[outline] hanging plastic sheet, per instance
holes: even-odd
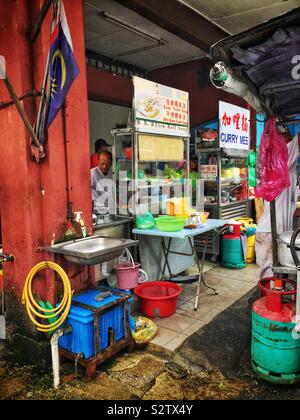
[[[267,123],[263,134],[257,160],[257,186],[255,190],[256,197],[260,197],[270,202],[274,200],[280,193],[291,185],[290,182],[288,167],[288,149],[284,137],[279,132],[276,126],[276,118],[270,118]]]
[[[299,124],[300,119],[300,115],[297,116],[292,119],[299,121],[298,122],[294,124],[290,124],[288,127],[290,135],[293,137],[295,137],[300,131],[300,122]]]

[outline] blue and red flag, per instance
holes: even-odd
[[[79,74],[79,69],[73,51],[73,45],[67,20],[64,7],[62,0],[56,0],[53,5],[52,21],[51,26],[51,43],[43,89],[43,94],[40,106],[35,131],[42,145],[44,142],[45,134],[59,112],[63,105],[70,87]]]
[[[51,44],[49,57],[50,85],[51,93],[50,104],[46,122],[46,129],[48,129],[63,105],[68,92],[72,84],[79,74],[79,70],[73,52],[73,45],[62,0],[59,0],[54,6],[54,14],[52,23]]]

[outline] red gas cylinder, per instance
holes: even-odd
[[[296,291],[296,282],[292,280],[282,279],[278,279],[271,277],[273,278],[267,278],[259,281],[258,286],[262,297],[254,303],[253,310],[256,314],[266,319],[279,322],[292,322],[292,319],[295,315]],[[288,296],[292,296],[293,299],[286,300],[283,298]],[[288,291],[287,285],[291,286]]]
[[[223,227],[227,227],[228,228],[228,232],[223,236],[225,239],[238,239],[240,238],[240,234],[241,224],[239,223],[229,223],[231,224],[227,224]]]

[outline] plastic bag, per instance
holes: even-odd
[[[257,159],[256,152],[252,151],[253,152],[250,152],[247,159],[246,164],[248,166],[249,178],[249,186],[252,187],[256,187],[257,183],[256,178],[256,161]]]
[[[269,118],[262,136],[257,162],[257,185],[255,192],[256,197],[260,197],[270,202],[274,200],[282,191],[290,186],[290,183],[288,167],[288,149],[284,138],[277,129],[276,124],[276,118]]]
[[[141,215],[136,217],[136,225],[137,229],[147,230],[149,229],[153,229],[155,226],[155,220],[151,213],[148,212],[143,215]]]
[[[131,332],[134,339],[137,344],[146,344],[150,342],[154,337],[156,334],[158,329],[157,328],[156,324],[151,320],[147,318],[143,317],[134,317],[135,328],[131,328],[132,330]]]

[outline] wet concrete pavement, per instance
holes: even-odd
[[[52,387],[52,370],[40,371],[34,366],[20,366],[13,363],[13,355],[8,352],[0,340],[0,400],[19,400],[30,399],[37,400],[113,400],[199,400],[300,399],[300,385],[286,387],[269,384],[256,377],[251,368],[250,362],[251,306],[256,297],[252,291],[245,295],[199,330],[174,352],[162,348],[154,344],[136,350],[132,353],[122,353],[98,367],[97,376],[94,381],[86,382],[84,370],[69,362],[61,366],[61,386],[56,392]]]

